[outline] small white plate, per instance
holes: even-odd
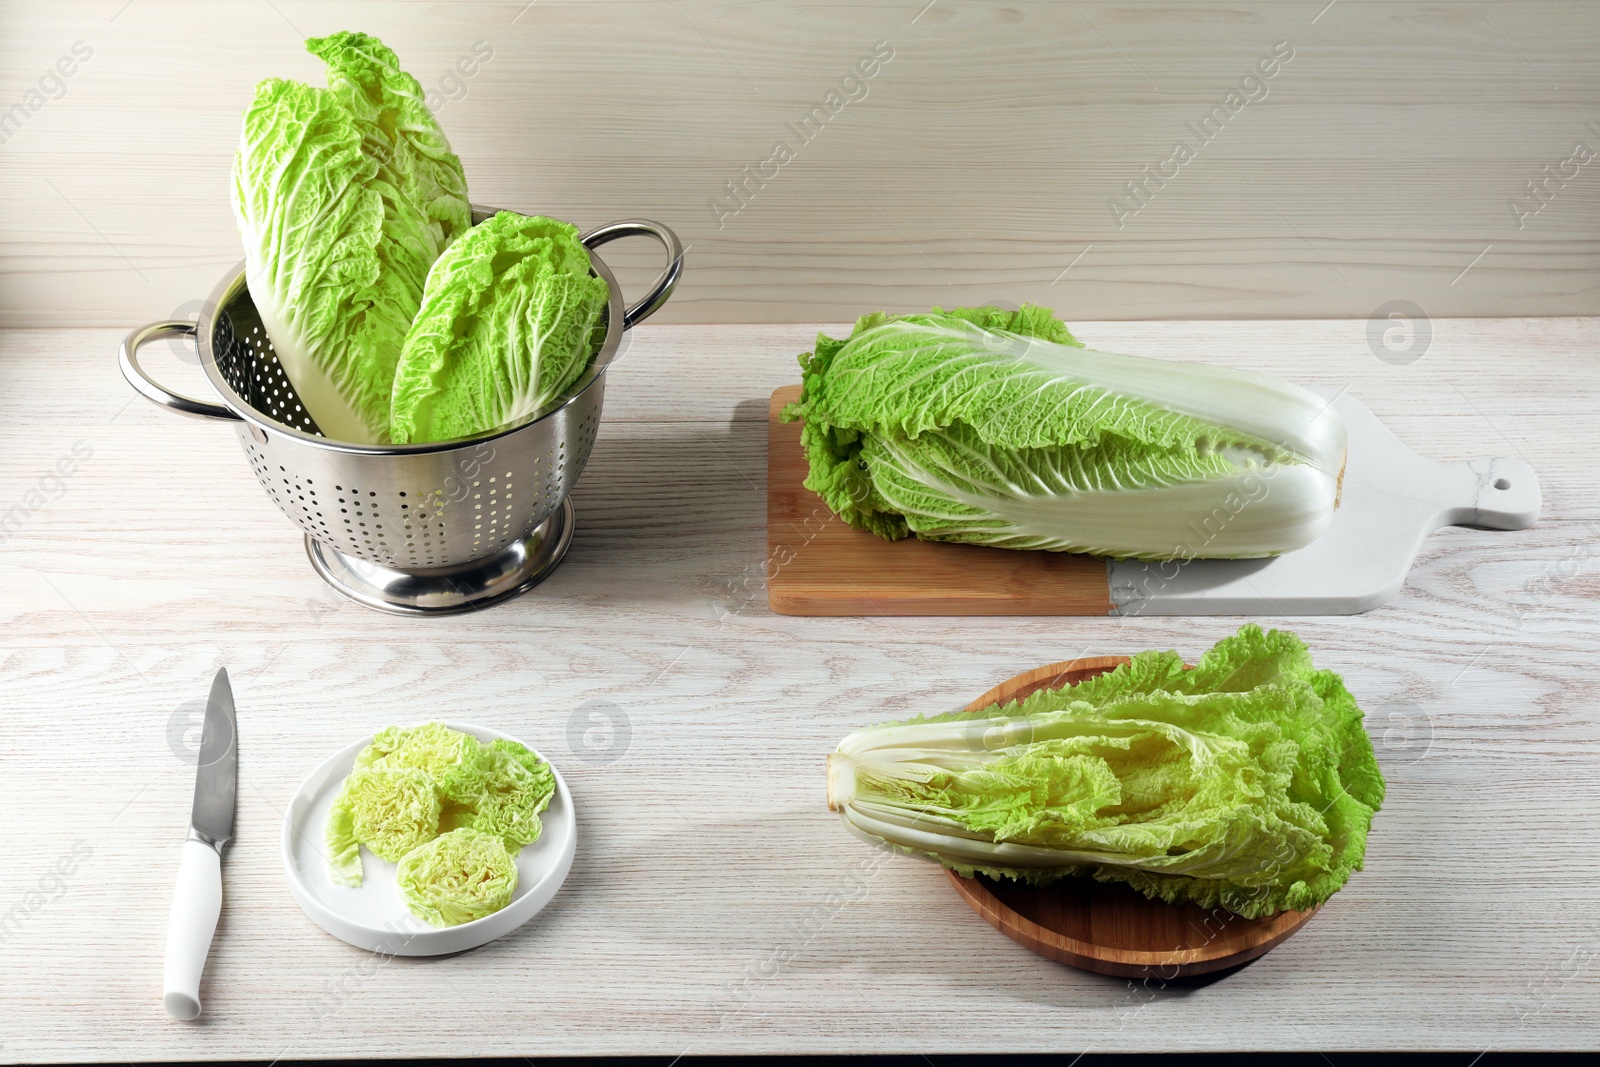
[[[388,955],[427,956],[466,951],[503,936],[525,924],[552,899],[570,871],[575,852],[575,820],[572,799],[561,773],[552,766],[556,789],[542,817],[543,831],[537,841],[520,849],[516,856],[518,883],[512,900],[506,907],[480,919],[452,927],[436,928],[414,917],[407,908],[396,885],[396,866],[362,849],[363,885],[355,888],[338,886],[331,879],[323,840],[328,813],[358,753],[373,740],[369,734],[326,761],[303,782],[288,806],[283,829],[283,858],[291,891],[306,914],[324,930],[355,946]],[[485,743],[498,739],[517,740],[486,727],[446,722],[448,728],[473,735]]]

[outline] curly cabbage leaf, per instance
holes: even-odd
[[[307,50],[327,63],[329,89],[362,127],[365,153],[379,163],[379,176],[397,198],[418,208],[426,221],[425,228],[397,227],[391,236],[399,243],[425,255],[429,248],[444,248],[471,227],[471,211],[463,167],[425,101],[425,92],[416,79],[401,69],[397,55],[377,38],[360,32],[342,32],[305,41]]]
[[[442,255],[429,274],[421,308],[407,334],[393,383],[391,436],[396,443],[436,441],[475,435],[527,419],[557,400],[580,377],[597,348],[609,292],[606,282],[592,273],[589,255],[573,225],[545,218],[501,212],[473,228]]]
[[[820,334],[813,352],[802,354],[803,396],[781,414],[786,421],[803,418],[802,443],[810,466],[806,483],[847,523],[890,540],[909,536],[1009,548],[1091,553],[1117,558],[1157,559],[1268,556],[1307,545],[1325,530],[1337,504],[1346,448],[1345,428],[1331,405],[1308,391],[1261,375],[1210,366],[1119,355],[1085,349],[1047,309],[1026,306],[1017,312],[986,306],[901,316],[867,315],[842,342]]]
[[[470,792],[460,799],[461,806],[453,815],[456,824],[501,836],[509,847],[516,848],[536,841],[542,832],[541,814],[549,804],[555,789],[553,771],[538,756],[519,743],[497,739],[482,748],[471,776],[463,779],[470,782]]]
[[[458,801],[466,798],[474,788],[473,777],[481,744],[473,735],[451,729],[441,722],[436,721],[405,728],[391,726],[379,731],[374,738],[357,756],[354,762],[354,769],[418,769],[432,777],[445,801]]]
[[[355,836],[354,817],[347,793],[342,788],[331,809],[325,831],[325,842],[331,877],[335,884],[350,887],[359,887],[363,880],[363,868],[360,856],[360,843]]]
[[[438,835],[441,810],[439,794],[432,778],[420,769],[362,770],[353,772],[347,779],[334,807],[338,820],[343,820],[347,810],[352,837],[380,858],[393,862],[418,845]],[[330,821],[330,843],[335,823]]]
[[[462,827],[445,833],[407,853],[398,863],[397,884],[410,912],[436,927],[454,926],[482,918],[508,905],[517,886],[517,871],[512,854],[499,836]]]
[[[1150,898],[1223,908],[1251,919],[1327,901],[1362,864],[1368,828],[1384,797],[1384,784],[1358,707],[1337,674],[1313,668],[1305,645],[1286,631],[1265,632],[1252,624],[1217,645],[1190,671],[1173,652],[1146,652],[1112,672],[1067,688],[1040,691],[1016,703],[871,727],[848,736],[829,760],[829,800],[854,833],[929,858],[968,877],[976,873],[1042,884],[1075,874],[1127,884]]]
[[[407,332],[420,305],[429,268],[452,239],[471,225],[464,174],[422,98],[422,90],[380,42],[359,33],[309,40],[306,47],[329,63],[329,90],[277,78],[260,82],[246,115],[233,171],[233,206],[245,249],[247,286],[278,359],[308,413],[328,438],[359,443],[387,442],[394,373]]]

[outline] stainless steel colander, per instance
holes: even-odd
[[[644,298],[625,309],[614,277],[599,256],[591,254],[592,269],[610,288],[604,341],[588,369],[561,401],[520,424],[473,438],[403,446],[350,444],[326,439],[304,408],[277,359],[247,288],[242,265],[223,278],[195,322],[161,321],[133,330],[118,351],[121,370],[135,389],[153,402],[182,414],[233,423],[255,475],[279,508],[305,531],[306,550],[316,571],[342,594],[371,607],[399,613],[444,614],[480,608],[517,596],[542,580],[560,561],[572,539],[573,514],[568,495],[590,456],[601,412],[605,372],[627,330],[666,303],[682,272],[682,249],[673,231],[649,220],[624,220],[592,231],[581,238],[590,250],[628,236],[651,236],[662,243],[670,261]],[[154,381],[139,364],[139,348],[153,339],[191,337],[220,404],[179,395]],[[495,212],[475,209],[475,223]]]

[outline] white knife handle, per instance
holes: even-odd
[[[192,1020],[200,1014],[199,984],[220,913],[222,898],[220,855],[217,849],[193,838],[184,841],[168,926],[164,972],[164,1006],[172,1016],[181,1020]]]

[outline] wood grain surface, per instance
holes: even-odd
[[[1366,710],[1390,793],[1370,839],[1366,870],[1300,933],[1246,969],[1202,988],[1128,982],[1066,969],[1000,937],[953,894],[937,866],[871,851],[826,812],[824,758],[848,731],[875,721],[955,708],[1019,671],[1070,658],[1170,647],[1193,658],[1243,620],[1166,618],[795,618],[770,613],[765,594],[768,396],[796,377],[795,355],[836,323],[707,328],[645,325],[611,372],[598,444],[575,493],[577,536],[563,567],[529,596],[484,613],[437,620],[394,619],[333,598],[310,570],[296,529],[260,490],[230,429],[171,416],[132,394],[113,366],[121,329],[0,331],[0,677],[0,805],[7,827],[0,881],[0,1059],[8,1062],[519,1055],[1271,1049],[1590,1048],[1600,1019],[1600,930],[1591,919],[1600,837],[1599,404],[1600,321],[1436,321],[1428,354],[1406,367],[1375,359],[1362,322],[1074,323],[1093,347],[1237,365],[1360,396],[1410,446],[1445,461],[1510,449],[1540,471],[1546,513],[1526,532],[1440,530],[1394,601],[1363,617],[1293,620],[1321,664],[1340,671]],[[322,934],[290,898],[280,859],[281,811],[304,776],[330,753],[377,727],[439,716],[482,723],[521,737],[557,762],[574,794],[580,844],[572,875],[549,909],[515,936],[457,958],[380,960]],[[232,675],[240,726],[239,829],[224,864],[225,906],[203,989],[208,1013],[193,1027],[166,1018],[158,999],[166,915],[192,793],[198,706],[218,665]],[[203,389],[197,370],[153,347],[148,365],[166,383]],[[159,81],[177,95],[182,64],[168,61]]]
[[[1221,908],[1206,909],[1192,904],[1174,905],[1145,897],[1127,886],[1074,877],[1042,887],[980,876],[966,878],[946,869],[946,877],[968,905],[1001,933],[1042,956],[1083,970],[1142,981],[1166,981],[1215,973],[1255,960],[1301,928],[1319,910],[1287,911],[1261,919],[1247,919]],[[1072,685],[1115,669],[1129,659],[1122,656],[1100,656],[1057,662],[1019,673],[968,704],[967,711],[1018,701],[1040,691]]]
[[[1106,562],[1086,556],[998,551],[982,547],[904,539],[893,543],[853,528],[836,517],[822,499],[803,485],[808,469],[800,444],[800,423],[779,421],[780,409],[799,398],[799,385],[777,388],[770,399],[767,464],[768,600],[773,612],[805,616],[1042,615],[1108,615],[1111,609]]]
[[[241,253],[229,202],[229,170],[254,84],[272,76],[322,83],[323,67],[302,49],[303,38],[355,27],[382,37],[429,92],[478,201],[566,218],[586,227],[633,215],[666,221],[690,247],[685,281],[664,322],[812,321],[997,299],[1063,308],[1073,319],[1361,317],[1405,299],[1432,317],[1596,313],[1600,306],[1600,162],[1574,162],[1576,144],[1600,152],[1600,14],[1592,0],[1240,0],[815,2],[811,0],[505,0],[446,4],[309,0],[5,0],[0,5],[0,110],[25,109],[0,131],[0,325],[131,326],[200,300]],[[638,241],[636,283],[648,277],[653,249]],[[629,252],[616,245],[606,256],[629,278]]]

